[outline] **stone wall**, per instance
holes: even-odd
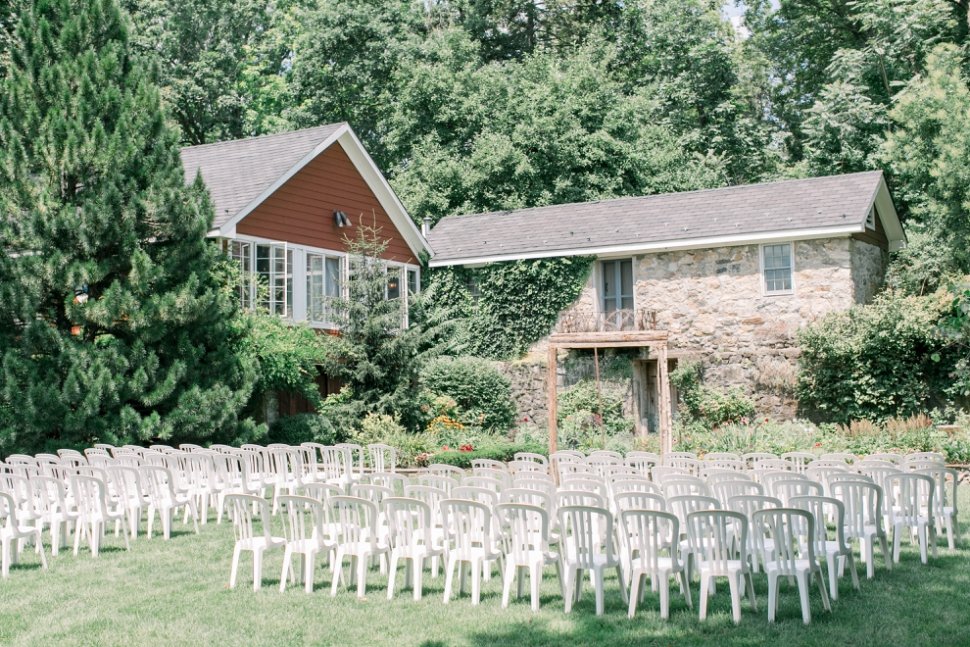
[[[525,361],[523,362],[497,362],[497,368],[510,380],[512,397],[517,406],[516,421],[521,422],[526,419],[543,427],[547,424],[548,398],[547,391],[547,368],[544,361]]]
[[[832,312],[845,310],[856,304],[869,301],[882,282],[885,264],[884,252],[877,247],[848,237],[794,242],[793,290],[791,294],[763,295],[759,245],[750,245],[645,254],[634,258],[635,308],[656,312],[657,329],[669,331],[671,357],[695,357],[705,364],[705,379],[710,385],[727,388],[737,386],[753,397],[760,412],[781,417],[793,417],[798,406],[794,398],[798,353],[796,338],[799,329]],[[595,271],[580,297],[567,312],[583,316],[597,313],[597,275]],[[537,354],[546,347],[541,341],[533,349]]]

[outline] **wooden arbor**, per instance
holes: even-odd
[[[558,354],[559,349],[648,348],[651,354],[656,356],[658,365],[659,411],[659,430],[663,454],[672,450],[672,421],[671,398],[668,370],[668,333],[664,331],[609,331],[566,333],[554,333],[549,337],[548,362],[548,387],[549,449],[550,453],[557,451],[558,439],[557,421],[558,383],[557,372]]]

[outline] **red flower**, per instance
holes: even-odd
[[[822,445],[822,443],[820,442],[816,442],[814,445],[815,448],[820,448]]]
[[[528,416],[524,416],[522,419],[522,422],[527,422],[529,421],[529,417]]]
[[[449,446],[447,445],[443,445],[441,449],[444,451],[449,451]]]
[[[464,444],[459,447],[459,451],[462,452],[472,452],[474,447],[470,444]]]

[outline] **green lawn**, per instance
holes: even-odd
[[[854,593],[848,579],[842,580],[841,595],[831,615],[823,612],[817,592],[813,592],[813,624],[802,626],[796,587],[783,586],[778,622],[769,626],[766,615],[767,590],[764,576],[756,577],[759,611],[753,612],[745,604],[741,626],[732,625],[727,585],[718,587],[708,619],[701,623],[672,587],[670,622],[659,620],[657,595],[649,594],[635,620],[628,621],[615,578],[608,582],[605,617],[594,616],[592,591],[587,585],[582,602],[567,617],[551,567],[544,582],[541,613],[530,613],[527,596],[504,611],[500,606],[500,581],[495,575],[484,587],[482,605],[472,608],[468,595],[442,605],[443,578],[425,578],[425,599],[414,603],[408,590],[386,601],[386,579],[373,570],[366,600],[358,601],[352,591],[343,588],[335,599],[329,596],[330,573],[321,567],[317,569],[316,592],[307,596],[299,585],[278,593],[281,552],[267,556],[262,591],[252,592],[250,562],[241,566],[239,588],[227,589],[233,539],[230,525],[209,523],[198,536],[178,523],[172,541],[138,539],[127,554],[120,539],[108,537],[100,559],[62,552],[44,572],[33,552],[27,552],[8,580],[0,582],[0,645],[396,645],[671,645],[717,645],[721,647],[764,644],[795,645],[969,645],[970,635],[970,540],[965,536],[962,548],[951,554],[941,541],[939,556],[924,567],[913,549],[904,543],[902,563],[890,573],[879,560],[874,581],[866,581],[861,564],[862,590]],[[961,488],[964,517],[970,508],[970,487]]]

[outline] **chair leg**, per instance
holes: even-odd
[[[423,560],[411,560],[415,562],[412,567],[413,571],[412,575],[413,579],[412,587],[413,591],[413,599],[417,601],[421,600],[423,591],[422,592],[423,584]]]
[[[446,604],[450,601],[452,590],[454,574],[454,570],[456,565],[456,556],[450,554],[445,565],[445,583],[443,597],[443,603]]]
[[[688,609],[693,609],[692,602],[692,597],[686,572],[682,569],[679,575],[681,586],[682,592],[685,597],[685,599]]]
[[[596,616],[603,615],[605,609],[604,574],[602,569],[597,568],[592,571],[596,606]]]
[[[394,596],[396,575],[398,567],[399,555],[393,552],[389,560],[388,575],[387,600],[391,600]]]
[[[631,575],[628,610],[628,618],[633,619],[634,618],[639,597],[640,584],[644,577],[643,573],[631,571]]]
[[[741,620],[741,588],[743,585],[743,575],[739,573],[735,576],[728,577],[729,590],[731,598],[732,612],[732,617],[734,624],[739,624]]]
[[[708,594],[710,582],[710,576],[705,573],[702,573],[700,583],[700,594],[699,620],[705,620],[707,615],[708,599]]]
[[[539,611],[540,607],[540,587],[542,576],[542,571],[543,565],[540,563],[533,563],[529,569],[530,583],[530,602],[531,610],[535,613]]]
[[[343,570],[343,547],[337,549],[336,555],[334,559],[331,563],[333,575],[331,586],[331,597],[335,597],[338,589],[340,580]]]
[[[279,589],[282,594],[285,590],[288,575],[291,568],[292,552],[291,546],[287,545],[284,552],[283,563],[281,572]]]
[[[575,585],[576,569],[571,567],[566,567],[563,574],[564,592],[563,596],[564,600],[564,613],[568,614],[571,612],[574,601],[574,594],[573,589]]]
[[[669,599],[670,595],[670,580],[669,576],[659,578],[662,580],[658,583],[660,596],[660,613],[661,619],[665,620],[669,619],[669,609],[670,603]],[[633,595],[631,591],[631,604]]]
[[[830,554],[826,560],[826,565],[829,583],[829,589],[832,600],[837,600],[839,595],[838,586],[838,567],[840,562],[846,558]]]
[[[884,556],[886,564],[887,570],[892,570],[893,565],[891,557],[888,548],[888,544],[887,539],[885,533],[879,537],[881,546]],[[874,553],[872,550],[871,552],[873,556],[873,562],[874,560]]]
[[[359,556],[357,559],[357,596],[360,600],[365,597],[366,587],[366,576],[369,560],[364,556]]]
[[[810,606],[808,585],[809,571],[804,571],[798,575],[797,580],[803,623],[808,626],[811,621],[811,611]]]
[[[515,576],[516,566],[510,559],[506,563],[506,567],[503,576],[503,589],[501,606],[503,609],[508,607],[510,599],[512,580]]]
[[[774,572],[768,573],[768,622],[772,624],[775,620],[777,609],[778,585],[778,575]]]
[[[261,588],[262,572],[262,566],[263,550],[253,550],[254,555],[253,558],[254,563],[253,572],[253,590],[257,591]]]
[[[817,570],[817,584],[819,588],[823,603],[823,608],[830,613],[832,610],[830,600],[824,585],[820,565]]]
[[[483,564],[473,562],[471,567],[472,591],[472,605],[475,606],[480,603],[480,599],[481,587]]]

